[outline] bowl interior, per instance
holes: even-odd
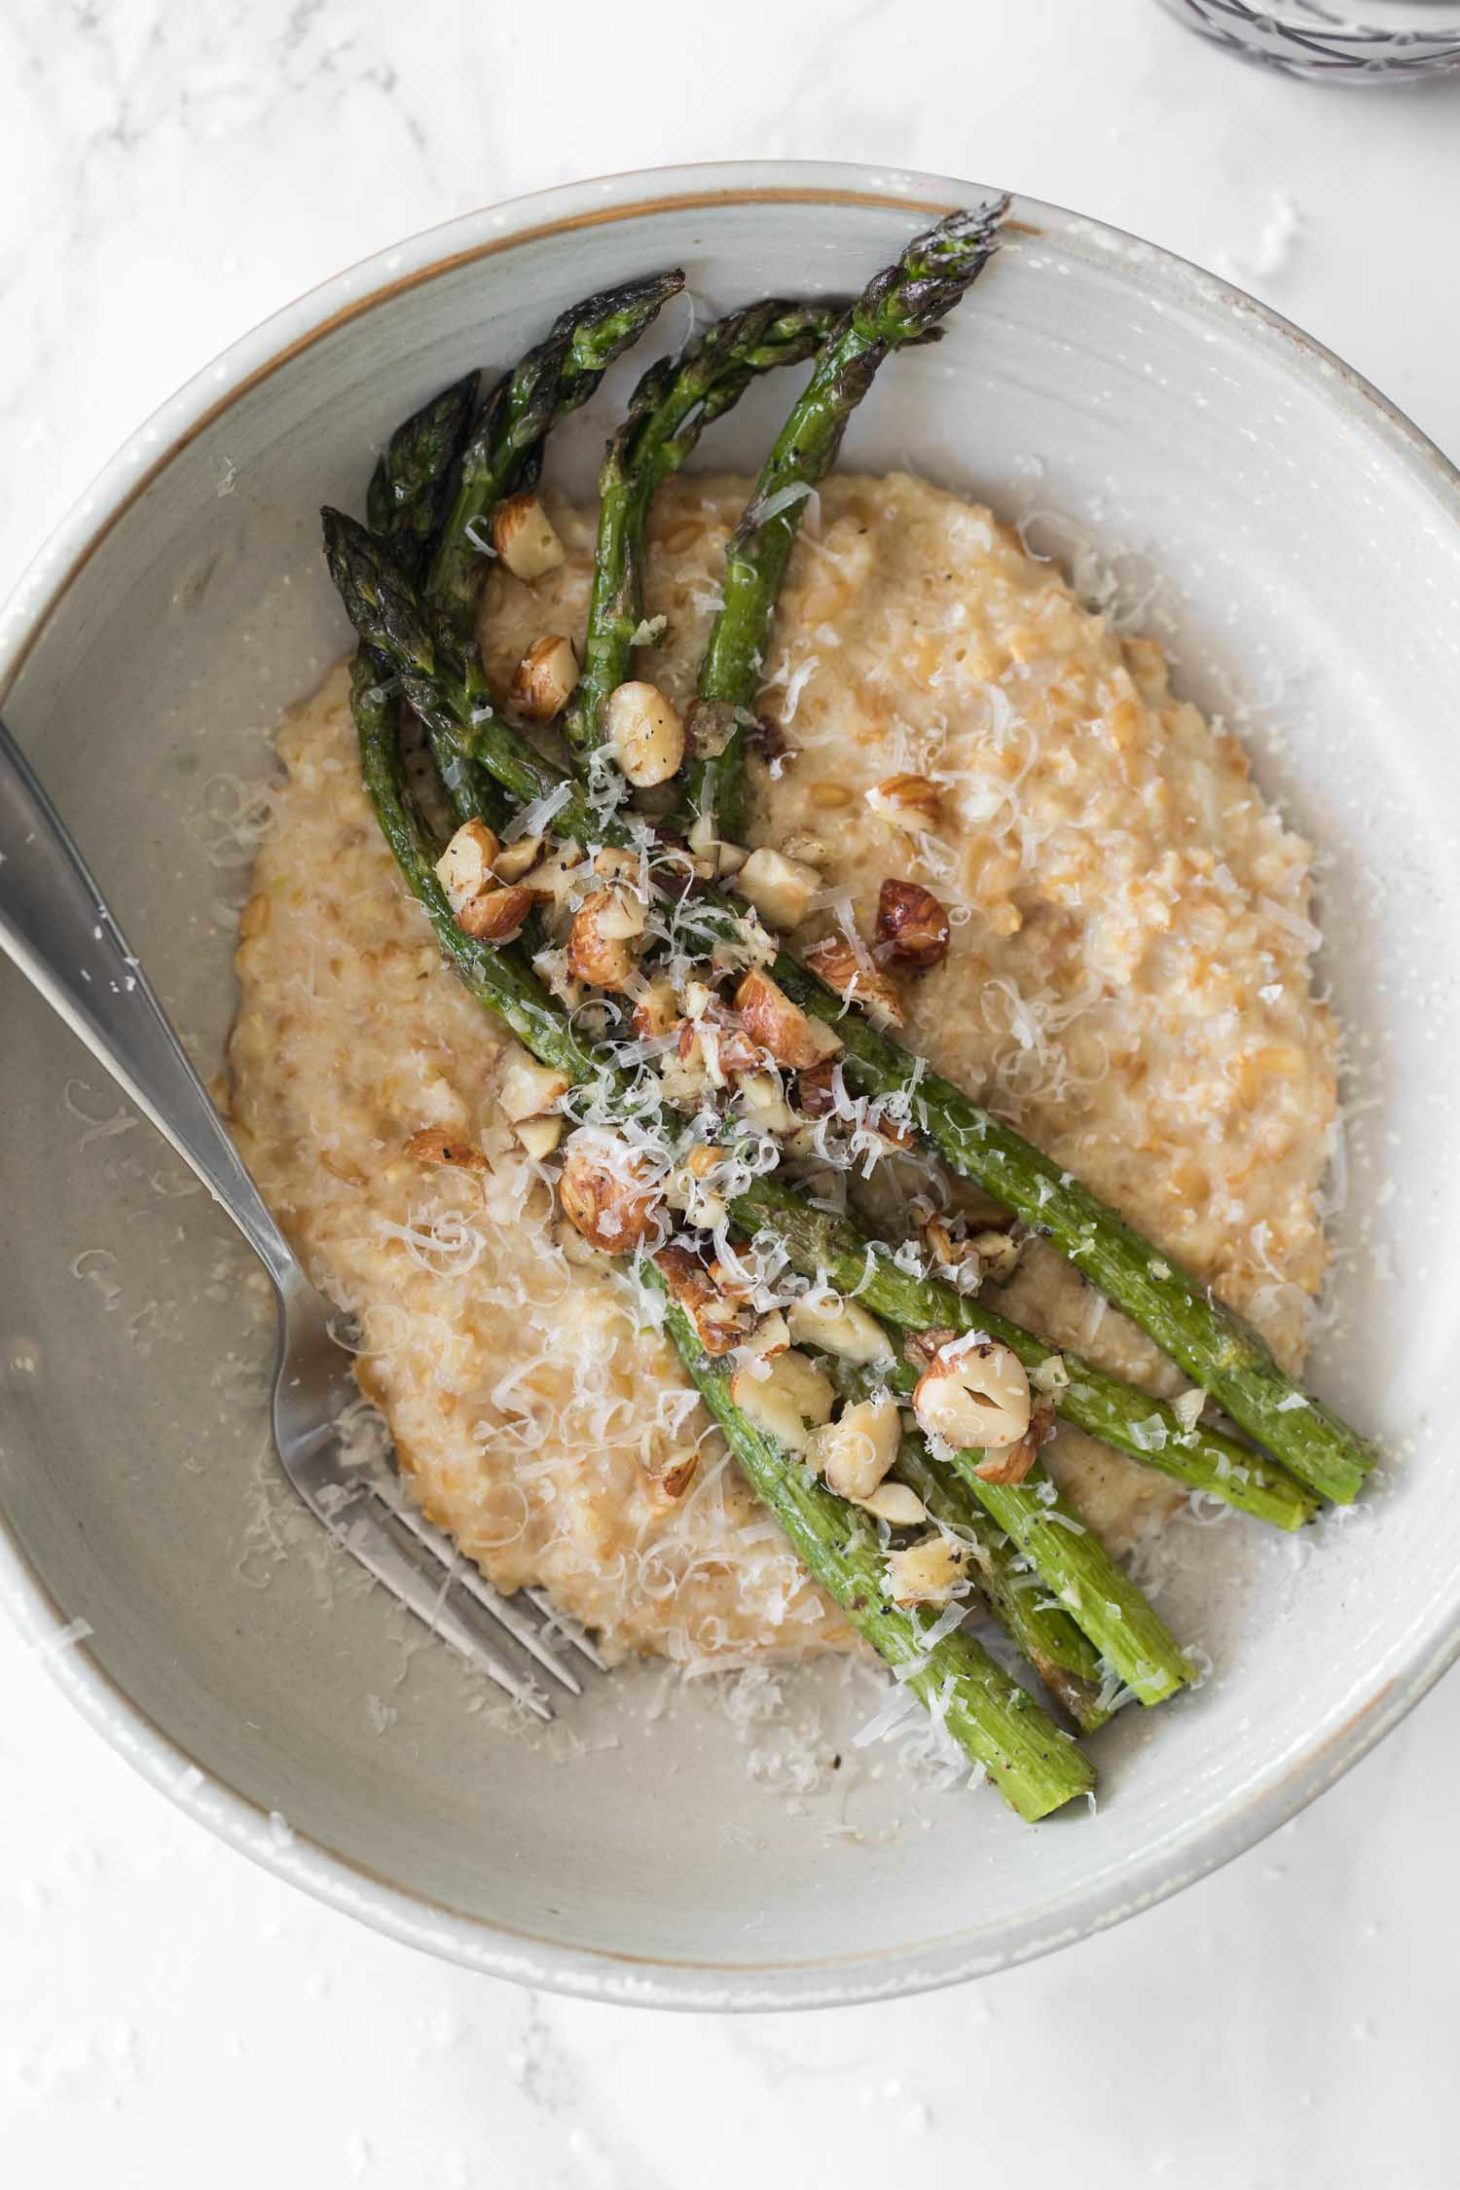
[[[263,1399],[272,1335],[267,1294],[224,1221],[8,968],[0,979],[0,1148],[8,1252],[0,1269],[0,1496],[22,1560],[62,1610],[94,1630],[79,1663],[226,1790],[292,1828],[225,1804],[231,1830],[381,1919],[491,1967],[640,1998],[787,2000],[895,1988],[993,1964],[1103,1922],[1237,1849],[1343,1765],[1444,1659],[1456,1615],[1460,1503],[1443,1492],[1444,1425],[1456,1384],[1458,1169],[1432,1159],[1455,1075],[1460,763],[1447,723],[1460,677],[1460,525],[1443,468],[1335,366],[1216,283],[1091,225],[1026,206],[1022,226],[941,345],[896,361],[853,424],[845,464],[913,468],[1036,522],[1030,537],[1116,583],[1177,657],[1179,686],[1248,739],[1260,781],[1320,847],[1325,976],[1348,1030],[1350,1129],[1332,1303],[1313,1357],[1317,1386],[1382,1438],[1395,1463],[1368,1504],[1299,1545],[1261,1541],[1253,1524],[1183,1530],[1165,1605],[1215,1665],[1205,1688],[1152,1720],[1127,1711],[1099,1742],[1100,1810],[1025,1829],[992,1798],[931,1791],[882,1751],[857,1751],[807,1789],[810,1763],[869,1713],[868,1689],[840,1675],[668,1697],[660,1672],[618,1674],[531,1745],[505,1729],[482,1691],[332,1554],[271,1473]],[[231,938],[270,727],[346,644],[317,552],[317,506],[359,507],[371,452],[402,413],[471,363],[508,360],[569,300],[610,280],[680,261],[701,313],[762,293],[850,290],[926,217],[891,199],[800,186],[769,195],[736,183],[626,211],[638,193],[477,219],[392,272],[367,268],[356,286],[383,292],[274,363],[175,446],[138,444],[137,464],[167,459],[106,531],[43,622],[3,703],[200,1059],[215,1067],[232,1006]],[[553,450],[553,474],[586,492],[610,406],[647,358],[637,354]],[[760,391],[705,446],[708,463],[753,465],[786,398],[785,384]],[[165,1779],[178,1760],[153,1744],[147,1761]]]

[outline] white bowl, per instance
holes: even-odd
[[[911,465],[1010,511],[1058,510],[1164,574],[1155,600],[1188,693],[1243,724],[1265,785],[1322,848],[1327,975],[1348,1026],[1363,1117],[1334,1278],[1340,1318],[1314,1354],[1315,1383],[1402,1458],[1357,1512],[1299,1548],[1239,1523],[1208,1536],[1209,1562],[1175,1584],[1171,1615],[1217,1667],[1203,1691],[1100,1737],[1101,1809],[1024,1828],[990,1794],[928,1795],[889,1763],[796,1804],[763,1783],[777,1728],[746,1736],[702,1696],[653,1719],[660,1675],[619,1674],[563,1716],[589,1750],[567,1763],[493,1728],[453,1659],[429,1643],[405,1666],[399,1618],[292,1515],[261,1459],[267,1330],[241,1249],[143,1129],[93,1134],[117,1103],[17,978],[3,984],[0,1119],[8,1252],[0,1279],[0,1568],[18,1617],[42,1637],[80,1617],[93,1632],[52,1659],[67,1692],[142,1770],[244,1851],[386,1930],[490,1972],[604,1997],[676,2005],[782,2006],[887,1995],[998,1967],[1111,1923],[1235,1854],[1315,1795],[1398,1719],[1455,1653],[1460,1623],[1460,1501],[1446,1485],[1447,1415],[1455,1394],[1460,1167],[1436,1155],[1454,1103],[1460,823],[1460,490],[1441,456],[1357,378],[1251,301],[1159,252],[1065,212],[1023,202],[1006,250],[938,347],[894,361],[852,427],[847,462]],[[2,699],[186,1031],[216,1060],[230,1010],[230,931],[213,902],[240,879],[198,813],[219,814],[219,771],[258,781],[269,765],[261,734],[346,642],[317,551],[319,504],[360,505],[370,451],[402,413],[471,363],[509,360],[570,300],[605,283],[676,261],[714,307],[766,293],[851,290],[935,212],[983,193],[945,179],[780,165],[692,169],[585,184],[471,216],[345,274],[247,337],[141,431],[41,556],[0,624]],[[706,455],[752,465],[787,391],[760,389]],[[586,488],[605,409],[566,428],[553,468]],[[262,1541],[270,1525],[297,1539],[282,1561]]]

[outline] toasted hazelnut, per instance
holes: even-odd
[[[1022,1242],[1012,1231],[984,1230],[974,1235],[971,1244],[978,1254],[985,1276],[997,1283],[1002,1283],[1012,1276],[1019,1262]]]
[[[789,1328],[796,1343],[810,1346],[860,1366],[893,1359],[895,1351],[881,1323],[857,1303],[835,1295],[808,1293],[791,1302],[788,1311]]]
[[[684,724],[672,703],[655,685],[635,679],[620,685],[609,696],[605,710],[605,729],[626,781],[637,788],[648,788],[667,782],[677,773],[685,753]]]
[[[919,1229],[930,1258],[941,1275],[966,1295],[978,1292],[984,1274],[984,1261],[972,1240],[957,1237],[943,1216],[935,1213],[920,1221]]]
[[[807,916],[822,880],[814,866],[766,846],[750,852],[733,883],[735,893],[745,898],[771,929],[784,933],[799,925]]]
[[[562,634],[547,634],[535,641],[519,661],[509,690],[509,703],[521,718],[538,724],[552,721],[565,707],[578,681],[578,663],[571,641]]]
[[[806,1456],[836,1495],[861,1503],[879,1488],[897,1459],[901,1438],[901,1417],[896,1401],[885,1391],[845,1407],[838,1419],[816,1430],[809,1443]]]
[[[674,985],[666,974],[656,973],[646,981],[642,994],[633,1002],[632,1023],[635,1032],[643,1041],[666,1036],[678,1026],[682,1016]]]
[[[797,1081],[797,1106],[806,1117],[819,1118],[831,1115],[837,1107],[837,1075],[840,1068],[834,1056],[799,1073]]]
[[[944,907],[932,893],[910,880],[888,877],[881,883],[874,935],[874,950],[880,963],[902,965],[919,971],[931,969],[946,959],[950,942],[950,924]]]
[[[642,903],[630,892],[617,885],[586,896],[573,918],[567,945],[569,971],[574,977],[596,987],[617,993],[626,989],[636,970],[635,940],[644,933],[646,915]]]
[[[417,1161],[476,1172],[489,1172],[492,1167],[484,1152],[473,1144],[452,1137],[437,1129],[427,1128],[412,1134],[405,1144],[405,1153]]]
[[[951,1601],[966,1580],[971,1553],[968,1547],[940,1534],[932,1534],[905,1548],[888,1553],[887,1576],[891,1601],[905,1608],[922,1603],[944,1605]]]
[[[981,1479],[1000,1485],[1018,1484],[1027,1476],[1053,1426],[1055,1409],[1052,1397],[1042,1394],[1033,1400],[1028,1428],[1022,1437],[1002,1447],[987,1448],[975,1472]]]
[[[576,844],[569,842],[554,847],[531,867],[522,879],[523,886],[531,890],[535,896],[560,913],[584,882],[584,854]]]
[[[492,545],[507,571],[528,584],[564,564],[565,548],[536,494],[524,492],[509,496],[499,505],[492,520],[491,535]]]
[[[745,1417],[789,1452],[805,1452],[814,1430],[829,1420],[836,1398],[830,1379],[804,1354],[790,1349],[775,1356],[768,1370],[759,1362],[738,1367],[730,1380],[730,1400]]]
[[[512,1059],[505,1072],[498,1093],[498,1105],[506,1118],[513,1123],[545,1114],[554,1108],[570,1084],[567,1075],[523,1054]]]
[[[724,752],[737,727],[737,709],[730,702],[696,699],[691,703],[686,724],[688,745],[697,759],[716,759]]]
[[[491,942],[507,942],[518,936],[535,902],[535,892],[521,884],[487,889],[466,903],[457,914],[458,923],[464,932],[475,939]]]
[[[760,1316],[739,1349],[742,1360],[756,1359],[771,1360],[788,1350],[790,1346],[790,1333],[784,1314],[777,1309]]]
[[[705,1001],[694,1002],[694,984],[685,990],[684,1001],[692,1015],[681,1024],[678,1042],[679,1059],[686,1065],[699,1064],[710,1087],[721,1089],[741,1073],[755,1069],[762,1061],[760,1050],[747,1028],[728,1014],[719,998],[706,991]]]
[[[504,883],[513,883],[524,879],[539,863],[545,839],[540,835],[527,835],[503,846],[494,861],[493,870],[498,880]]]
[[[867,959],[859,955],[847,938],[838,933],[824,938],[805,953],[805,965],[841,996],[861,1007],[876,1025],[898,1029],[903,1023],[902,1003],[892,983]]]
[[[933,830],[941,819],[942,793],[938,784],[926,776],[912,773],[901,773],[885,779],[867,793],[867,803],[874,812],[912,832]]]
[[[661,1248],[653,1258],[670,1294],[689,1319],[706,1354],[714,1358],[729,1353],[745,1336],[751,1320],[745,1306],[727,1298],[719,1289],[712,1276],[696,1255],[676,1242]]]
[[[779,1065],[798,1072],[814,1066],[841,1050],[841,1041],[830,1028],[801,1011],[770,976],[757,968],[746,974],[737,988],[735,1002],[745,1034]]]
[[[742,1113],[749,1124],[761,1132],[776,1136],[788,1134],[795,1129],[796,1118],[784,1096],[778,1075],[767,1071],[752,1071],[739,1076],[736,1085],[736,1093]]]
[[[719,1147],[702,1144],[691,1149],[685,1159],[673,1168],[666,1183],[666,1197],[671,1207],[684,1212],[688,1224],[699,1229],[711,1229],[724,1222],[727,1214],[726,1201],[714,1182],[724,1162],[724,1151]]]
[[[490,887],[500,849],[497,837],[483,821],[474,818],[456,830],[436,864],[436,872],[453,910],[458,916],[467,904]]]
[[[896,1527],[912,1526],[927,1518],[925,1505],[915,1491],[903,1483],[889,1481],[882,1484],[866,1498],[858,1502],[866,1511]]]
[[[560,1115],[529,1117],[518,1122],[513,1129],[520,1145],[531,1160],[541,1162],[554,1152],[561,1140],[565,1129],[565,1121]]]
[[[668,1500],[677,1500],[683,1497],[691,1485],[698,1468],[698,1453],[693,1450],[688,1452],[674,1451],[657,1460],[652,1454],[646,1460],[641,1452],[641,1464],[659,1492]]]
[[[923,1431],[954,1450],[992,1450],[1017,1443],[1031,1426],[1031,1393],[1023,1364],[1009,1349],[973,1332],[944,1340],[924,1370],[913,1395],[914,1412]]]
[[[559,1197],[564,1216],[588,1243],[611,1254],[622,1254],[651,1238],[657,1232],[663,1193],[647,1171],[642,1158],[619,1136],[595,1129],[581,1128],[570,1138],[559,1180]]]

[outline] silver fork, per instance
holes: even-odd
[[[266,1206],[72,839],[14,740],[0,722],[0,946],[185,1160],[253,1248],[272,1281],[280,1316],[272,1397],[272,1427],[280,1464],[306,1505],[336,1540],[393,1595],[486,1676],[541,1720],[553,1717],[551,1702],[531,1665],[574,1694],[582,1693],[579,1678],[551,1646],[555,1634],[587,1665],[604,1664],[589,1636],[559,1615],[537,1589],[506,1599],[406,1498],[398,1475],[377,1475],[347,1453],[340,1422],[360,1397],[328,1305],[313,1288]]]

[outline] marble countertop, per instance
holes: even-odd
[[[729,2190],[746,2179],[869,2190],[909,2164],[936,2183],[967,2171],[1098,2189],[1166,2180],[1194,2190],[1291,2190],[1374,2181],[1452,2190],[1455,2008],[1449,1802],[1460,1799],[1460,1686],[1453,1677],[1365,1765],[1275,1839],[1170,1904],[1052,1960],[931,1998],[799,2018],[668,2018],[527,1994],[434,1963],[358,1928],[233,1856],[148,1789],[72,1715],[13,1634],[0,1633],[0,2145],[15,2183],[240,2189],[270,2175],[317,2185],[562,2185],[567,2190]],[[1240,280],[1344,355],[1460,457],[1460,296],[1434,246],[1460,189],[1460,81],[1407,92],[1349,92],[1270,79],[1192,41],[1148,0],[800,0],[744,0],[676,22],[693,74],[655,57],[666,11],[635,1],[559,0],[548,16],[471,0],[11,0],[0,16],[0,410],[8,472],[0,507],[0,589],[135,422],[238,332],[345,263],[476,204],[587,173],[694,158],[813,155],[951,171],[1080,207]]]

